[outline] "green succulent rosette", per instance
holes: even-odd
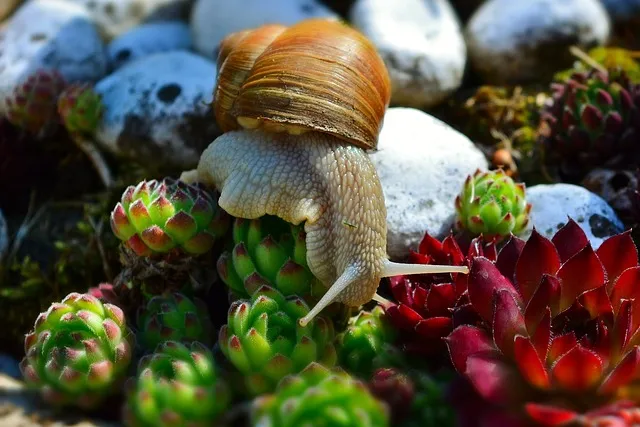
[[[121,309],[111,304],[105,304],[91,294],[70,293],[59,303],[52,304],[46,312],[40,314],[36,320],[34,330],[27,334],[25,338],[26,357],[22,361],[20,366],[27,386],[40,390],[45,400],[54,405],[67,406],[76,406],[88,409],[94,408],[107,397],[118,392],[124,380],[132,357],[133,334],[126,326],[125,317]]]
[[[212,353],[202,343],[194,342],[188,346],[175,341],[168,341],[158,346],[154,354],[143,357],[139,364],[138,377],[128,383],[127,403],[124,410],[126,426],[135,427],[180,426],[202,427],[213,426],[228,407],[231,399],[230,391],[226,384],[218,375]]]
[[[222,327],[219,334],[219,345],[226,358],[243,374],[247,393],[254,396],[273,391],[280,380],[287,375],[299,372],[312,362],[316,361],[332,367],[336,362],[337,356],[333,342],[335,337],[333,322],[323,317],[317,317],[304,327],[297,322],[309,312],[309,307],[302,298],[295,296],[286,297],[276,289],[264,285],[253,294],[250,300],[234,301],[229,310],[227,324]]]
[[[104,108],[101,97],[93,88],[91,84],[87,83],[77,83],[68,86],[60,95],[58,99],[57,106],[59,115],[70,134],[84,134],[91,135],[96,131],[103,113]]]
[[[198,256],[208,252],[213,246],[217,238],[221,237],[227,231],[229,218],[208,192],[196,185],[191,185],[182,181],[166,178],[161,181],[154,180],[141,182],[136,186],[128,186],[111,214],[111,226],[114,233],[125,245],[139,256],[146,257],[157,255],[167,255],[171,253]]]
[[[359,427],[384,427],[389,425],[389,415],[385,405],[372,396],[365,385],[341,370],[332,370],[315,362],[310,364],[298,374],[289,376],[282,380],[273,394],[261,397],[255,400],[252,410],[252,425],[262,427],[300,427],[304,426]]]
[[[370,311],[362,311],[349,319],[346,329],[337,336],[336,344],[340,366],[344,367],[349,372],[362,378],[368,378],[374,367],[374,362],[385,350],[385,345],[392,342],[394,338],[394,331],[386,318],[382,307],[377,306]]]
[[[202,301],[196,298],[191,299],[180,293],[174,292],[152,297],[145,306],[139,309],[137,320],[137,330],[138,344],[147,351],[152,351],[161,343],[167,341],[176,341],[187,344],[197,341],[207,345],[212,345],[213,326],[206,307]]]
[[[486,239],[497,238],[504,238],[512,233],[516,235],[520,234],[525,230],[529,220],[531,205],[526,202],[524,184],[515,182],[501,170],[483,172],[478,170],[472,175],[468,176],[464,183],[462,193],[455,199],[456,221],[457,230],[465,231],[474,236],[483,235]]]
[[[264,216],[253,220],[235,218],[233,225],[233,248],[220,256],[217,266],[220,277],[237,298],[247,298],[263,285],[271,286],[286,296],[295,295],[301,296],[309,305],[315,302],[327,291],[324,286],[311,272],[306,261],[306,236],[303,225],[292,225],[279,218],[272,216]]]

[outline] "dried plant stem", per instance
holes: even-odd
[[[91,161],[101,180],[106,188],[111,188],[115,183],[110,170],[101,152],[97,149],[93,143],[81,136],[74,136],[74,140],[77,145]]]
[[[570,53],[593,68],[603,73],[608,74],[607,69],[597,62],[592,58],[585,52],[576,46],[570,46]]]

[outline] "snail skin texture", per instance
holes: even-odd
[[[466,267],[392,263],[386,255],[386,209],[381,185],[376,170],[365,151],[328,134],[309,132],[299,136],[286,133],[271,133],[260,130],[243,130],[226,133],[219,137],[204,151],[197,169],[197,180],[221,190],[219,206],[233,216],[252,219],[267,215],[275,215],[293,224],[304,223],[306,235],[307,261],[312,273],[330,288],[323,297],[300,322],[304,326],[324,308],[336,300],[351,306],[358,306],[369,301],[374,297],[381,278],[401,274],[468,272]]]
[[[334,21],[308,20],[289,27],[266,26],[229,35],[221,44],[214,108],[217,121],[226,133],[216,139],[202,154],[197,170],[184,173],[181,179],[200,182],[220,190],[219,206],[235,217],[254,219],[266,215],[275,215],[292,224],[305,223],[307,260],[311,272],[330,289],[300,322],[304,326],[324,308],[336,300],[350,306],[359,306],[374,298],[381,278],[401,274],[442,273],[467,273],[467,267],[399,264],[390,262],[386,252],[386,210],[382,188],[375,168],[364,150],[375,148],[385,111],[390,99],[390,85],[387,70],[372,44],[361,34],[346,25]]]

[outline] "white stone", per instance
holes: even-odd
[[[106,73],[107,63],[104,46],[94,24],[81,8],[61,1],[47,0],[32,0],[17,10],[8,23],[0,32],[0,114],[5,112],[5,99],[17,85],[38,69],[57,69],[68,82],[81,81],[96,81]]]
[[[487,169],[488,165],[485,157],[468,138],[441,121],[419,110],[408,108],[391,108],[387,111],[379,139],[378,150],[369,154],[377,169],[383,188],[387,209],[388,239],[388,253],[392,258],[401,259],[407,255],[410,248],[415,249],[427,230],[431,235],[441,238],[447,235],[453,227],[455,216],[454,201],[462,188],[465,178],[477,169]]]
[[[459,22],[448,0],[358,0],[351,11],[351,20],[376,46],[388,68],[392,84],[392,104],[420,108],[431,107],[442,101],[459,87],[463,77],[466,61],[466,48]]]
[[[187,8],[189,0],[61,0],[81,7],[88,12],[99,28],[104,37],[109,40],[135,27],[141,23],[154,17],[160,15],[169,19],[174,19],[184,15],[183,11]]]
[[[584,49],[603,44],[608,38],[610,31],[610,23],[606,11],[599,0],[529,0],[525,1],[503,0],[490,0],[482,5],[468,22],[466,33],[466,37],[470,60],[473,66],[483,77],[486,82],[493,84],[500,84],[543,80],[559,70],[570,66],[576,60],[569,50],[570,46],[576,45]]]
[[[215,121],[210,108],[216,75],[215,63],[192,53],[183,51],[173,51],[144,57],[121,68],[97,84],[96,91],[102,95],[105,111],[96,134],[98,142],[116,155],[135,158],[139,161],[151,162],[158,167],[164,166],[185,169],[195,167],[202,151],[215,137]]]
[[[191,28],[196,50],[202,54],[213,59],[217,59],[218,46],[224,37],[233,32],[258,27],[265,24],[277,24],[290,25],[306,19],[322,17],[335,18],[335,14],[316,0],[221,0],[197,0],[192,10],[191,19]]]
[[[0,264],[7,253],[9,246],[9,238],[7,224],[1,209],[0,212]]]
[[[126,63],[152,54],[177,50],[189,50],[192,44],[190,30],[186,24],[179,22],[158,22],[139,26],[123,34],[114,40],[108,45],[107,50],[110,64],[113,69],[119,68]]]
[[[534,226],[539,233],[550,239],[561,227],[567,223],[569,217],[576,221],[584,231],[593,247],[597,248],[607,238],[624,230],[624,226],[611,207],[602,198],[580,186],[568,184],[535,185],[526,189],[526,199],[532,206],[528,231],[523,237],[527,238]]]

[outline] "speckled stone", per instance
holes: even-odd
[[[395,259],[407,257],[409,249],[415,249],[427,230],[431,235],[443,238],[452,230],[455,218],[454,201],[461,190],[466,177],[477,169],[486,169],[488,165],[486,158],[468,138],[441,121],[419,110],[408,108],[390,108],[386,114],[378,145],[378,150],[370,154],[381,180],[387,208],[388,244],[388,254]]]
[[[586,49],[605,43],[610,33],[610,23],[606,11],[599,0],[530,0],[524,1],[502,0],[490,0],[483,4],[468,22],[466,30],[466,40],[471,64],[488,84],[505,84],[545,80],[561,69],[570,67],[575,59],[568,49],[574,45]]]
[[[553,184],[549,185],[538,185],[527,188],[526,194],[528,202],[532,204],[528,233],[524,235],[526,239],[534,226],[539,233],[550,239],[561,227],[567,223],[569,217],[575,220],[584,231],[593,247],[597,248],[607,238],[623,231],[624,227],[612,208],[602,198],[580,186],[568,184]]]
[[[216,59],[218,52],[218,46],[222,39],[230,33],[269,24],[277,23],[285,25],[290,25],[305,19],[323,17],[337,18],[336,14],[326,7],[315,0],[243,0],[197,0],[192,10],[191,19],[191,28],[196,50],[209,58]]]
[[[93,82],[101,78],[107,72],[107,62],[104,46],[95,26],[86,12],[77,6],[59,0],[31,0],[17,10],[8,23],[0,32],[0,114],[5,112],[5,99],[13,90],[18,85],[32,73],[41,68],[58,70],[68,82],[83,81]]]
[[[142,162],[153,162],[156,167],[187,169],[196,166],[200,154],[216,136],[216,126],[210,106],[216,77],[216,68],[213,62],[189,52],[175,51],[151,55],[140,59],[118,70],[98,83],[95,90],[102,95],[105,111],[101,122],[96,133],[97,140],[104,148],[121,157],[132,158]]]
[[[442,101],[457,89],[461,84],[466,63],[466,47],[459,22],[448,0],[358,0],[351,10],[351,19],[354,25],[366,35],[376,46],[388,69],[392,85],[392,96],[391,101],[392,105],[425,108],[433,106]]]
[[[83,8],[91,17],[99,28],[103,36],[108,40],[112,39],[144,22],[151,20],[172,20],[184,18],[187,14],[190,0],[61,0]]]
[[[112,69],[116,69],[126,64],[138,59],[152,54],[172,51],[177,50],[189,50],[192,44],[191,36],[189,28],[185,23],[175,22],[160,22],[141,25],[123,34],[111,42],[108,46],[107,50],[110,64]]]

